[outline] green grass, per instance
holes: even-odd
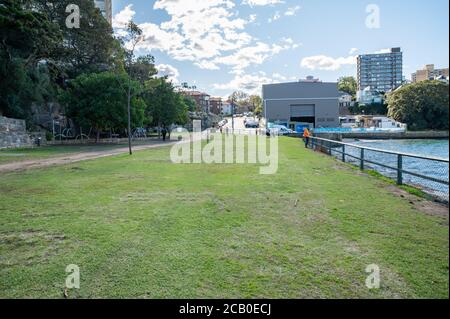
[[[449,266],[449,243],[448,220],[423,214],[406,200],[389,193],[384,182],[371,176],[358,174],[332,158],[303,149],[299,140],[283,138],[280,144],[280,165],[277,175],[259,176],[259,165],[175,165],[170,162],[168,147],[139,152],[132,157],[123,155],[63,166],[1,175],[0,183],[0,297],[61,298],[66,276],[65,269],[70,263],[81,267],[81,289],[69,291],[69,298],[404,298],[448,298]],[[365,287],[366,265],[377,264],[381,269],[381,290],[369,290]]]

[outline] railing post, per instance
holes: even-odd
[[[399,154],[398,156],[397,179],[397,184],[399,185],[403,185],[403,155]]]
[[[360,163],[360,169],[363,170],[364,170],[364,158],[365,152],[364,148],[361,148]]]
[[[345,151],[346,151],[345,145],[343,145],[342,156],[342,160],[345,164],[346,160],[346,156],[344,155],[346,155]]]

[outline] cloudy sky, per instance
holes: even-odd
[[[243,90],[249,93],[259,93],[261,84],[275,82],[294,81],[312,74],[324,81],[336,81],[339,76],[356,75],[356,55],[363,53],[372,53],[382,51],[388,48],[400,46],[404,53],[404,75],[409,79],[411,73],[425,64],[435,63],[437,67],[448,67],[449,53],[448,0],[344,0],[340,1],[324,0],[113,0],[114,27],[117,33],[132,18],[144,31],[145,41],[141,43],[138,54],[151,54],[155,56],[160,73],[167,75],[175,82],[187,82],[213,95],[226,96],[234,90]]]

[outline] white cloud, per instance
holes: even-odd
[[[323,55],[318,55],[314,56],[303,58],[301,62],[301,67],[306,68],[312,70],[323,70],[332,71],[339,70],[342,66],[347,65],[352,65],[356,64],[357,56],[352,56],[335,58]]]
[[[271,22],[279,20],[281,17],[281,15],[279,11],[276,11],[273,17],[268,19],[268,22],[271,23]]]
[[[249,17],[249,22],[253,22],[256,21],[257,15],[255,14],[251,14]]]
[[[281,0],[244,0],[243,3],[253,7],[254,6],[265,6],[270,5],[281,4],[285,2]]]
[[[220,90],[227,90],[231,91],[240,90],[245,92],[249,94],[256,94],[261,95],[261,89],[263,84],[269,84],[274,82],[273,79],[266,76],[254,75],[246,74],[244,75],[236,75],[234,79],[227,83],[223,84],[213,84],[213,88]]]
[[[118,13],[113,17],[112,24],[113,28],[125,28],[130,20],[132,20],[136,12],[132,9],[132,4],[126,6],[123,10]]]
[[[357,48],[351,48],[349,51],[349,55],[353,55],[359,51],[359,49]]]
[[[378,51],[375,52],[375,54],[379,54],[390,53],[391,51],[391,49],[389,48],[385,48],[387,49],[382,49]]]
[[[169,19],[158,24],[149,22],[138,24],[143,31],[144,41],[138,45],[137,49],[151,52],[157,50],[165,53],[176,61],[190,61],[199,68],[207,70],[219,70],[223,66],[229,68],[230,73],[242,76],[244,69],[252,65],[260,65],[273,56],[285,50],[294,49],[299,46],[291,38],[286,38],[278,44],[270,44],[262,42],[252,36],[245,31],[246,25],[255,21],[257,17],[256,14],[251,14],[244,19],[240,18],[235,10],[235,2],[231,0],[156,0],[153,7],[156,10],[163,10],[168,14]],[[123,34],[125,25],[135,14],[131,4],[115,16],[115,34]],[[245,0],[245,4],[259,6],[278,4],[283,2],[278,0]],[[278,12],[274,19],[279,19],[282,15]]]
[[[158,71],[158,76],[162,77],[167,76],[169,80],[173,82],[174,84],[179,83],[179,79],[180,74],[177,68],[173,67],[172,65],[164,64],[159,64],[161,65],[157,65],[156,68]]]
[[[295,16],[296,14],[301,8],[300,6],[296,6],[294,7],[288,8],[288,9],[285,13],[286,16]]]

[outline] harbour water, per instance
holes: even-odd
[[[345,140],[345,142],[361,146],[374,148],[398,152],[414,154],[425,156],[438,157],[448,159],[449,157],[449,140],[439,140],[433,139],[419,140],[416,139],[412,140],[357,140],[359,141],[351,140]]]
[[[437,161],[404,156],[402,162],[404,171],[424,175],[442,181],[446,181],[447,185],[435,181],[422,178],[404,172],[403,177],[404,183],[415,186],[447,202],[449,199],[449,189],[448,185],[449,177],[449,166],[448,162]],[[429,157],[440,158],[449,160],[449,140],[351,140],[347,139],[344,142],[364,147]],[[373,169],[388,177],[395,179],[397,178],[397,171],[378,165],[369,162],[380,163],[391,167],[396,168],[398,164],[398,159],[397,155],[389,154],[366,150],[365,155],[366,163],[365,168]],[[360,149],[348,147],[346,152],[356,157],[360,157]],[[358,164],[359,160],[350,157],[346,160]],[[334,155],[339,156],[339,154]]]

